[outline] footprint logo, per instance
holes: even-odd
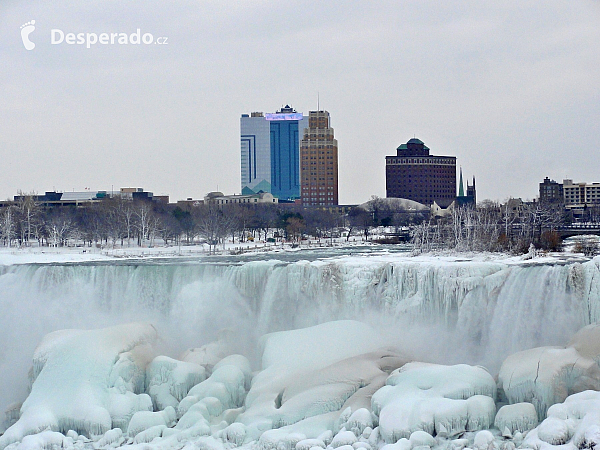
[[[35,29],[35,20],[31,20],[31,21],[26,23],[21,26],[21,35],[23,44],[27,50],[33,50],[36,44],[30,41],[29,36]]]

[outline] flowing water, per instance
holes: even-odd
[[[600,317],[600,261],[519,265],[508,265],[501,262],[442,261],[408,258],[403,248],[370,247],[339,250],[302,251],[267,255],[208,257],[200,259],[127,260],[71,264],[29,264],[0,267],[0,411],[13,401],[22,401],[26,395],[27,373],[35,346],[47,332],[67,328],[94,328],[132,321],[148,321],[155,325],[163,338],[163,353],[176,357],[187,348],[200,346],[215,339],[219,330],[227,328],[236,332],[238,349],[251,357],[258,337],[267,332],[302,327],[337,319],[358,319],[373,325],[389,335],[390,343],[418,359],[449,363],[461,362],[483,364],[494,373],[506,356],[516,351],[542,345],[565,345],[574,332]]]

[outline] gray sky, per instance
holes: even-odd
[[[287,102],[303,114],[317,107],[317,92],[323,109],[329,110],[339,145],[340,203],[362,203],[372,195],[385,196],[385,155],[395,154],[396,147],[416,135],[436,154],[456,156],[465,176],[477,176],[478,198],[536,197],[538,183],[546,176],[559,180],[600,181],[600,0],[563,0],[367,1],[322,1],[316,2],[195,0],[143,1],[82,0],[78,1],[1,0],[0,5],[0,198],[12,197],[18,191],[108,189],[128,186],[143,187],[157,194],[169,194],[173,200],[189,197],[199,198],[217,188],[228,194],[240,192],[239,117],[252,111],[273,112]],[[156,37],[168,37],[168,45],[51,45],[51,28],[73,33],[134,33],[137,28]],[[36,28],[30,36],[36,48],[27,52],[21,41],[20,26],[34,18]]]

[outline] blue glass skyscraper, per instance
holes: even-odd
[[[241,115],[241,180],[242,194],[249,194],[261,191],[270,193],[282,200],[294,200],[300,198],[300,144],[304,130],[308,125],[308,119],[287,105],[276,113],[269,114],[255,113]]]

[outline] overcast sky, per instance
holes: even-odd
[[[600,183],[600,1],[596,0],[334,1],[313,2],[196,0],[142,1],[81,0],[75,1],[0,0],[0,198],[5,199],[21,191],[115,190],[121,187],[140,187],[176,199],[201,197],[217,188],[227,194],[240,193],[240,114],[256,111],[273,112],[287,102],[303,114],[316,109],[318,92],[322,109],[329,110],[339,147],[339,203],[360,203],[374,195],[385,196],[385,156],[395,154],[396,147],[416,135],[436,154],[456,156],[465,176],[477,176],[478,199],[533,198],[543,177]],[[167,45],[85,45],[51,44],[51,29],[77,33],[134,33],[138,29],[155,37],[167,37]],[[29,52],[22,43],[20,26],[35,19],[31,40],[37,46]]]

